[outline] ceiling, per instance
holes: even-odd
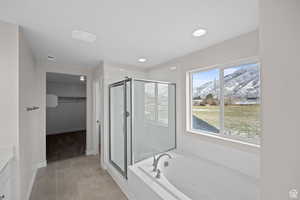
[[[46,76],[46,80],[47,82],[62,83],[68,83],[81,84],[85,84],[85,82],[80,81],[80,76],[78,75],[74,75],[58,73],[53,73],[47,72]]]
[[[254,30],[258,28],[258,0],[141,0],[0,0],[0,20],[20,24],[23,28],[33,50],[34,55],[37,60],[46,60],[49,54],[55,56],[57,62],[69,63],[92,66],[97,65],[101,59],[116,63],[146,67],[153,66],[179,56],[189,53]],[[95,43],[87,43],[72,39],[70,34],[74,30],[83,30],[94,34],[98,37]],[[208,34],[200,38],[194,38],[191,32],[200,27],[207,29]],[[145,63],[137,63],[138,57],[144,57],[149,60]]]

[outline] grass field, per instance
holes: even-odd
[[[260,135],[260,105],[254,104],[256,105],[229,105],[225,106],[224,113],[224,122],[225,132],[231,135],[239,135],[252,138]],[[220,128],[219,118],[220,118],[219,110],[219,106],[211,106],[193,106],[193,115],[200,119],[205,121],[216,128]]]

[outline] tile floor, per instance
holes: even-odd
[[[100,168],[98,156],[82,156],[79,157],[51,163],[45,168],[43,168],[38,171],[31,195],[30,200],[128,200],[108,173]]]

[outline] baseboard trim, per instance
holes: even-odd
[[[27,193],[26,200],[30,200],[30,197],[32,192],[33,186],[35,181],[38,168],[36,167],[34,170],[32,177],[30,181]]]
[[[27,195],[26,198],[27,196],[26,200],[30,200],[30,198],[32,191],[33,187],[36,177],[38,169],[42,168],[47,166],[47,161],[43,161],[41,162],[36,164],[36,165],[33,170],[33,174],[29,184]]]
[[[39,163],[38,163],[36,167],[36,169],[43,168],[47,166],[47,161],[43,161]]]
[[[97,155],[98,153],[92,150],[87,150],[86,153],[87,156],[92,155]]]

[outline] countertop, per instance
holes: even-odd
[[[0,174],[2,171],[13,157],[14,156],[13,149],[14,148],[4,147],[0,147]]]

